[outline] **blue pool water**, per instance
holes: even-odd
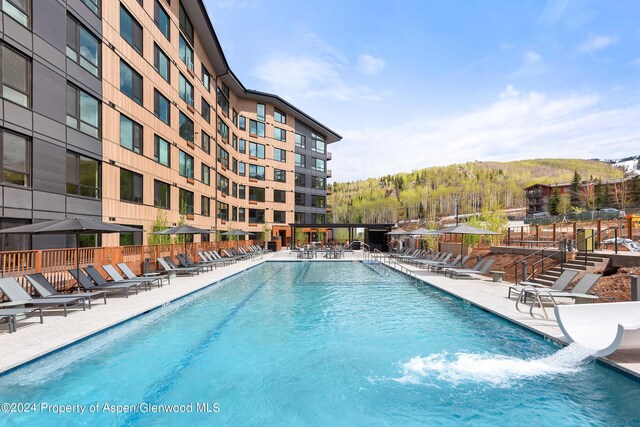
[[[81,405],[86,412],[57,415],[53,413],[0,414],[0,425],[210,425],[517,425],[637,425],[640,421],[640,388],[638,382],[591,362],[577,362],[584,356],[579,349],[560,349],[532,334],[426,285],[418,285],[396,273],[382,275],[356,262],[315,263],[311,262],[273,263],[264,264],[230,279],[225,286],[209,289],[162,308],[11,373],[0,378],[0,402],[31,402],[52,405]],[[104,405],[134,405],[142,403],[157,405],[184,405],[185,413],[106,413]],[[206,413],[195,404],[209,405]],[[97,403],[98,413],[87,412]]]

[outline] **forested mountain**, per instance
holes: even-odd
[[[334,222],[359,222],[370,223],[393,222],[405,219],[422,219],[433,220],[439,217],[454,214],[456,198],[460,213],[474,213],[484,209],[521,208],[526,206],[525,187],[535,183],[553,183],[570,182],[576,170],[586,180],[622,178],[622,171],[607,163],[593,160],[561,159],[537,159],[509,162],[472,162],[440,167],[432,167],[411,172],[345,183],[336,182],[331,187],[332,193],[327,201],[333,212],[327,216]]]

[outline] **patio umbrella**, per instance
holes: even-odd
[[[400,229],[396,229],[386,233],[386,235],[392,236],[396,236],[405,235],[408,233],[404,230]]]
[[[410,235],[416,235],[420,236],[429,235],[435,235],[442,234],[438,231],[434,230],[430,230],[423,228],[418,228],[418,229],[407,231],[403,234]]]
[[[150,233],[156,235],[184,235],[205,234],[209,234],[214,232],[214,230],[200,228],[189,225],[183,224],[170,228]],[[186,237],[183,241],[183,251],[186,247]]]
[[[221,236],[237,236],[235,237],[244,236],[248,236],[253,235],[253,233],[245,232],[241,230],[235,229],[222,233],[221,232]],[[237,238],[236,240],[236,249],[237,249],[239,245],[238,240]]]
[[[64,219],[50,220],[42,222],[0,230],[0,234],[74,234],[76,238],[75,240],[76,246],[76,269],[79,269],[79,234],[97,234],[108,233],[131,232],[140,232],[140,229],[100,221],[91,219],[74,217]]]
[[[459,234],[463,236],[466,235],[499,235],[500,233],[476,227],[471,226],[466,224],[461,224],[459,225],[451,226],[443,228],[436,231],[443,234]],[[461,252],[464,246],[464,244],[461,240]]]

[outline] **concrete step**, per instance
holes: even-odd
[[[547,286],[551,286],[555,281],[555,279],[547,279],[542,276],[538,276],[534,279],[530,280],[529,281]]]
[[[586,270],[587,268],[588,267],[592,267],[596,265],[587,263],[587,265],[585,268],[584,262],[569,261],[563,264],[564,268],[568,268],[578,270]]]
[[[600,256],[587,255],[586,260],[587,258],[587,261],[599,263],[604,262],[608,260],[608,258],[598,257]],[[580,260],[584,262],[585,258],[583,254],[577,254],[576,256],[576,260]]]

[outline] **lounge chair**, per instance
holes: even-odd
[[[548,286],[533,282],[524,281],[519,284],[521,285],[510,286],[508,290],[508,299],[513,295],[519,296],[516,306],[517,306],[518,302],[526,303],[527,294],[534,295],[536,288],[544,288]],[[555,291],[564,291],[565,289],[577,275],[578,271],[575,270],[565,269],[548,289]]]
[[[107,303],[106,296],[106,292],[92,292],[68,294],[60,294],[43,274],[39,273],[35,273],[24,276],[29,283],[42,298],[46,298],[69,297],[67,296],[85,298],[88,304],[89,308],[91,308],[92,299],[98,298],[102,298],[105,304]]]
[[[141,277],[143,276],[137,276],[129,267],[125,262],[124,262],[116,264],[126,277],[128,279],[147,279],[153,281],[157,281],[161,287],[164,279],[167,279],[168,285],[170,282],[167,274],[161,274],[160,272],[154,273],[149,273],[154,275],[152,275]]]
[[[35,311],[39,312],[40,322],[42,325],[43,321],[43,316],[42,309],[34,307],[35,308],[4,308],[0,309],[0,319],[7,318],[8,320],[9,333],[16,332],[17,316],[26,315]]]
[[[156,259],[165,272],[170,273],[172,272],[178,275],[188,275],[192,276],[198,272],[198,269],[194,268],[189,268],[177,267],[172,260],[170,264],[166,259],[171,257],[167,257],[163,258],[159,257]]]
[[[111,284],[107,286],[100,286],[94,283],[82,270],[71,269],[67,270],[74,279],[76,280],[80,287],[89,292],[95,291],[116,292],[126,292],[126,298],[130,297],[129,296],[129,290],[133,288],[138,295],[138,288],[135,284],[131,283],[123,284]]]
[[[205,262],[209,263],[217,268],[218,265],[222,265],[224,266],[228,264],[229,264],[229,262],[222,259],[217,259],[214,257],[209,256],[206,252],[202,251],[198,251],[197,254],[203,262]]]
[[[107,281],[99,272],[96,267],[92,266],[86,266],[84,269],[88,275],[98,286],[103,287],[107,287],[117,285],[132,285],[136,287],[136,288],[142,285],[146,285],[147,290],[150,290],[150,285],[148,281],[144,282],[131,281],[111,282]]]
[[[222,259],[232,264],[238,262],[238,259],[228,256],[223,257],[218,251],[214,250],[208,252],[217,259]]]
[[[11,303],[3,303],[4,307],[23,305],[30,305],[39,306],[43,308],[54,308],[62,306],[64,311],[64,317],[67,317],[67,306],[79,303],[83,304],[81,309],[86,310],[84,297],[72,297],[74,296],[51,298],[32,298],[20,284],[12,277],[0,279],[0,290]]]
[[[496,260],[494,259],[487,259],[487,258],[480,261],[471,269],[449,269],[445,270],[445,277],[448,271],[452,279],[455,276],[457,278],[465,277],[463,278],[471,278],[473,274],[488,274],[489,270]]]
[[[126,279],[121,275],[117,271],[114,266],[109,264],[101,266],[103,269],[115,283],[135,283],[146,284],[150,290],[151,284],[155,283],[158,287],[162,286],[160,282],[151,278],[142,278]]]
[[[228,257],[233,259],[237,261],[241,261],[247,259],[248,257],[244,255],[236,255],[233,251],[232,249],[227,250],[223,249],[222,252]]]
[[[453,254],[449,253],[434,260],[416,260],[413,265],[419,266],[423,266],[424,268],[428,268],[432,266],[437,265],[447,264],[452,256]],[[461,258],[461,255],[458,255],[451,263],[455,265]]]
[[[198,264],[194,262],[185,254],[177,254],[176,257],[180,263],[179,267],[196,268],[203,272],[208,270],[209,271],[213,270],[213,265],[209,263],[202,263]]]
[[[534,296],[534,300],[530,308],[530,314],[533,318],[533,310],[535,306],[539,306],[542,310],[546,318],[548,319],[548,315],[544,306],[544,302],[551,302],[554,307],[557,306],[556,298],[568,298],[581,301],[594,300],[600,298],[596,295],[592,295],[588,293],[602,276],[602,274],[592,273],[586,273],[569,292],[561,291],[553,291],[549,289],[538,289]]]
[[[439,273],[447,269],[454,269],[458,268],[463,269],[465,264],[471,257],[467,255],[460,259],[456,262],[437,264],[429,266],[430,270]]]

